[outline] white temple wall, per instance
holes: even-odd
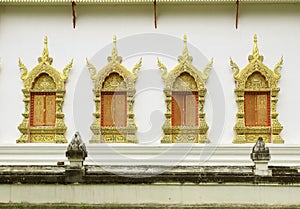
[[[134,109],[136,114],[136,123],[139,127],[138,137],[141,144],[148,145],[158,145],[162,131],[160,127],[164,120],[164,109],[163,82],[160,78],[160,73],[156,65],[156,56],[160,58],[170,70],[177,64],[176,57],[181,54],[183,44],[182,39],[184,34],[187,34],[190,52],[196,66],[201,71],[211,58],[214,58],[214,69],[208,81],[207,86],[206,118],[209,126],[209,139],[215,144],[231,144],[234,134],[233,127],[235,123],[237,110],[234,91],[235,86],[233,76],[229,64],[230,55],[242,69],[248,63],[247,58],[252,51],[254,33],[258,35],[258,46],[261,54],[265,57],[264,62],[271,70],[283,55],[284,61],[281,80],[278,85],[281,89],[277,108],[279,115],[278,117],[284,128],[281,134],[287,145],[299,144],[300,134],[298,130],[300,114],[300,97],[298,97],[300,85],[298,81],[300,61],[298,57],[298,51],[300,47],[300,16],[299,12],[300,4],[278,4],[274,5],[258,4],[240,4],[239,28],[235,30],[235,4],[225,5],[204,4],[194,5],[158,5],[158,28],[154,30],[153,5],[103,6],[76,6],[77,19],[76,29],[72,29],[72,15],[71,6],[0,6],[0,56],[1,60],[0,71],[0,109],[1,113],[0,124],[0,144],[14,144],[20,135],[17,126],[21,123],[24,107],[22,90],[23,86],[18,67],[19,56],[30,71],[37,63],[37,58],[42,55],[43,43],[43,37],[47,34],[50,55],[54,60],[52,65],[60,71],[74,58],[74,64],[67,82],[65,100],[63,110],[65,114],[65,122],[68,128],[66,134],[67,140],[71,139],[74,132],[79,129],[83,139],[87,143],[91,136],[90,125],[93,120],[94,105],[92,89],[93,85],[86,67],[86,56],[96,66],[98,70],[106,64],[106,57],[110,55],[113,34],[117,34],[119,55],[123,57],[123,64],[130,70],[141,56],[143,58],[143,67],[136,85],[138,92]],[[154,126],[151,130],[150,115],[154,118],[153,122]],[[149,79],[153,81],[148,87],[144,85]],[[144,38],[145,43],[139,42]],[[135,44],[134,39],[140,40]]]
[[[133,205],[151,205],[169,206],[178,205],[182,206],[201,205],[225,205],[229,207],[236,207],[241,205],[245,205],[253,207],[255,205],[284,206],[299,205],[300,202],[298,196],[300,190],[299,186],[284,185],[280,186],[268,185],[259,186],[251,184],[231,184],[227,185],[217,184],[162,184],[150,185],[143,184],[127,185],[82,185],[78,184],[66,185],[32,185],[28,184],[24,185],[0,185],[0,200],[1,203],[15,203],[44,204],[48,203],[55,204],[96,204],[115,205],[120,204],[128,206]],[[224,195],[229,193],[231,195]]]

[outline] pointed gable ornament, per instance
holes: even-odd
[[[187,39],[185,34],[184,36],[184,42],[182,55],[178,57],[178,65],[169,72],[164,64],[158,59],[158,66],[162,72],[162,77],[165,83],[164,91],[167,110],[165,114],[166,118],[165,122],[163,126],[164,135],[161,141],[163,143],[204,143],[209,142],[207,135],[208,126],[205,120],[204,104],[205,102],[206,89],[205,84],[209,76],[208,72],[212,69],[213,59],[211,61],[205,68],[203,72],[200,72],[192,63],[193,58],[189,54],[187,46]]]
[[[235,93],[237,98],[236,101],[238,106],[237,121],[234,127],[237,136],[234,138],[233,143],[254,143],[258,137],[262,137],[265,143],[282,143],[284,142],[280,135],[279,135],[283,128],[277,118],[278,114],[276,110],[276,106],[280,89],[277,85],[278,81],[281,77],[280,72],[283,62],[282,56],[273,71],[264,65],[263,62],[264,57],[260,55],[257,43],[257,37],[255,34],[252,54],[248,56],[249,63],[241,72],[239,68],[230,58],[230,63],[231,67],[234,72],[233,76],[235,80],[236,86]]]
[[[48,45],[48,40],[46,36],[44,39],[44,47],[42,56],[38,58],[38,65],[36,66],[29,72],[25,65],[22,62],[19,58],[19,67],[22,72],[21,77],[24,83],[24,87],[22,91],[24,95],[25,110],[22,114],[24,118],[22,122],[18,127],[22,135],[17,141],[17,143],[66,143],[67,141],[64,135],[67,126],[64,123],[64,115],[62,111],[62,106],[64,101],[65,87],[65,83],[68,78],[71,67],[72,69],[73,60],[63,69],[63,73],[61,73],[52,66],[53,58],[49,56]]]

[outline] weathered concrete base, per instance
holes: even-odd
[[[174,205],[178,206],[191,205],[293,205],[300,205],[300,200],[298,197],[300,193],[300,171],[299,167],[268,167],[272,172],[273,176],[260,176],[254,175],[254,166],[179,166],[175,167],[159,166],[86,166],[82,168],[71,168],[68,166],[0,166],[0,203],[61,204],[89,204],[112,205]]]
[[[254,161],[255,165],[255,167],[254,174],[260,176],[272,176],[272,169],[271,171],[268,167],[268,161]]]
[[[185,184],[164,184],[144,185],[140,184],[134,185],[82,185],[78,184],[66,185],[15,185],[2,184],[0,187],[0,203],[23,203],[42,204],[47,203],[58,204],[62,203],[75,204],[110,204],[115,205],[119,204],[134,205],[148,204],[163,205],[203,205],[208,204],[231,205],[300,205],[299,193],[300,195],[300,185],[287,186],[281,186],[263,185],[257,186],[252,184],[230,185],[225,185],[213,184],[209,185]]]
[[[255,175],[260,176],[272,176],[272,171],[270,170],[260,170],[256,169],[254,172]]]

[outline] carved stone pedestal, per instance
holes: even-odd
[[[268,163],[270,159],[270,153],[268,148],[266,147],[262,137],[259,137],[254,147],[250,156],[254,163],[255,164],[254,175],[263,176],[272,176],[272,172],[268,167]]]
[[[255,165],[254,175],[261,176],[272,176],[272,171],[268,169],[268,161],[266,160],[267,161],[263,161],[257,160],[259,161],[254,161]]]
[[[81,139],[79,132],[76,132],[71,142],[68,146],[66,154],[66,158],[67,156],[70,163],[69,168],[72,169],[80,169],[83,167],[83,163],[85,159],[87,156],[87,151],[85,145]]]
[[[66,170],[65,177],[65,182],[70,183],[79,183],[82,179],[85,174],[85,169],[83,165],[84,160],[87,156],[87,151],[85,145],[81,139],[79,132],[76,132],[71,142],[68,146],[66,153],[66,158],[67,156],[70,163]]]

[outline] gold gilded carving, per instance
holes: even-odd
[[[108,143],[126,143],[127,141],[125,136],[123,135],[119,135],[115,134],[117,135],[105,135],[103,138],[103,142]]]
[[[193,77],[188,73],[185,72],[176,78],[176,79],[173,85],[173,89],[179,91],[193,91],[197,90],[197,85]]]
[[[135,64],[135,66],[133,68],[132,72],[134,81],[136,81],[138,77],[138,73],[142,65],[142,58],[140,58],[139,62]]]
[[[88,67],[90,74],[90,76],[93,82],[95,83],[97,79],[97,71],[95,67],[89,62],[87,58],[86,59],[87,67]]]
[[[53,134],[31,134],[30,138],[30,142],[33,143],[56,143],[55,139],[55,135]]]
[[[44,46],[42,56],[38,58],[38,65],[36,66],[29,72],[25,65],[22,62],[19,58],[19,66],[22,73],[20,78],[24,81],[23,95],[24,93],[25,112],[21,115],[25,116],[22,122],[18,127],[18,128],[22,134],[16,143],[66,143],[67,141],[64,135],[66,128],[63,120],[64,116],[62,110],[62,106],[64,101],[65,87],[65,82],[68,78],[71,67],[72,69],[73,60],[63,69],[63,73],[61,73],[51,66],[53,59],[49,56],[47,36],[44,40]]]
[[[174,135],[173,138],[173,143],[196,143],[198,142],[197,137],[199,136],[195,135],[189,135],[177,134],[179,135]]]
[[[230,64],[233,71],[234,69],[234,74],[233,75],[235,79],[238,79],[239,78],[239,74],[240,70],[236,63],[233,62],[232,58],[230,58]]]
[[[73,58],[68,65],[63,69],[63,74],[61,74],[61,78],[65,81],[68,79],[70,71],[72,67],[73,63]]]
[[[47,91],[51,90],[51,91],[55,90],[56,86],[54,81],[48,74],[44,73],[42,74],[34,81],[33,85],[33,89],[37,91]]]
[[[104,91],[108,91],[125,90],[126,88],[126,83],[125,83],[123,78],[117,73],[111,73],[105,80],[103,84],[102,90]]]
[[[134,116],[133,109],[135,89],[135,82],[142,64],[142,59],[140,59],[136,65],[132,68],[132,73],[125,68],[122,64],[122,57],[118,55],[116,44],[116,38],[114,35],[113,42],[112,55],[108,57],[108,64],[101,69],[98,73],[95,67],[86,59],[88,68],[90,72],[90,76],[94,84],[95,106],[94,121],[91,126],[91,129],[93,134],[90,143],[136,143],[137,141],[135,135],[137,128],[134,122]]]
[[[234,138],[233,143],[252,143],[256,141],[258,137],[262,137],[265,142],[270,143],[284,143],[284,142],[280,135],[283,128],[277,118],[278,114],[276,111],[276,106],[278,99],[279,88],[278,88],[277,83],[281,76],[280,71],[282,67],[283,61],[282,57],[275,67],[273,71],[264,65],[263,62],[264,57],[259,54],[257,43],[257,37],[255,34],[252,54],[248,56],[249,64],[242,70],[240,70],[237,64],[230,58],[230,63],[231,67],[234,72],[233,76],[236,83],[236,90],[235,88],[237,107],[238,105],[237,121],[234,127],[237,136]]]
[[[208,126],[205,120],[205,115],[203,108],[205,101],[206,88],[205,84],[209,76],[209,71],[212,69],[213,59],[208,64],[205,68],[202,73],[192,65],[192,58],[188,52],[186,35],[184,37],[184,45],[182,55],[178,57],[179,64],[172,70],[168,73],[166,66],[158,59],[157,65],[162,72],[162,78],[165,82],[165,87],[164,89],[167,112],[165,113],[166,119],[163,127],[164,135],[161,141],[163,143],[205,143],[209,142],[206,135],[208,128]]]
[[[246,89],[258,90],[263,89],[267,89],[269,87],[268,84],[267,80],[265,78],[262,74],[258,72],[254,72],[253,74],[249,76],[246,82]]]
[[[280,70],[282,69],[283,59],[283,57],[281,57],[280,61],[277,63],[274,69],[274,76],[278,81],[281,77]]]
[[[162,72],[162,75],[161,76],[164,81],[166,80],[168,76],[166,75],[168,74],[166,66],[158,59],[157,58],[158,62],[158,66]]]
[[[20,58],[19,59],[19,65],[21,72],[22,70],[21,78],[24,82],[27,78],[28,74],[28,70],[24,64],[22,62]]]
[[[203,71],[202,76],[202,77],[205,83],[207,81],[209,77],[209,73],[212,69],[213,65],[213,58],[211,58],[211,60],[206,66]]]

